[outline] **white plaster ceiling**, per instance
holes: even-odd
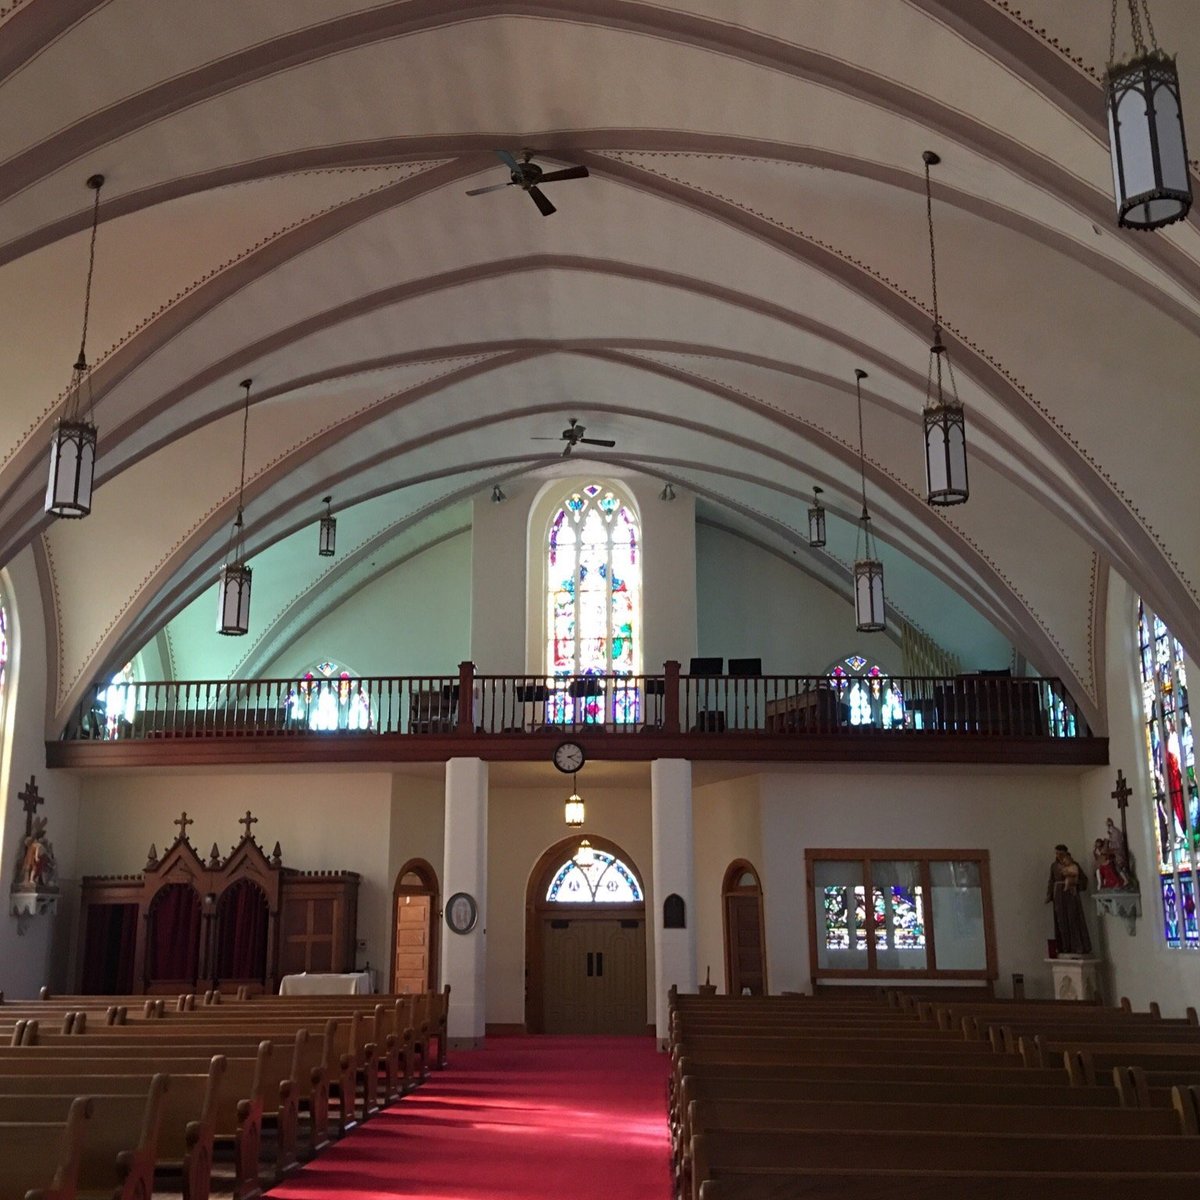
[[[556,451],[529,440],[575,415],[619,440],[610,460],[693,487],[709,519],[790,555],[811,484],[820,483],[847,537],[858,508],[852,370],[864,366],[868,488],[898,611],[951,649],[991,636],[1010,640],[1043,672],[1061,675],[1092,718],[1104,719],[1098,613],[1108,564],[1133,581],[1195,654],[1200,640],[1194,381],[1200,372],[1200,219],[1148,236],[1115,229],[1099,79],[1108,47],[1107,5],[1088,0],[476,0],[292,0],[25,0],[0,11],[0,395],[0,563],[34,542],[52,617],[53,724],[98,673],[129,655],[212,586],[236,503],[240,379],[254,378],[246,512],[259,601],[272,618],[250,645],[233,649],[213,637],[211,673],[262,668],[288,636],[363,581],[366,562],[396,562],[463,524],[466,499],[495,481],[543,469]],[[100,440],[95,511],[86,521],[49,523],[40,510],[46,445],[77,345],[92,172],[106,174],[90,338]],[[924,506],[919,424],[931,321],[921,156],[926,147],[943,155],[934,173],[942,317],[970,423],[972,501],[943,513]],[[505,180],[493,148],[538,147],[547,165],[585,162],[593,177],[547,187],[560,212],[546,220],[515,190],[469,199],[465,189]],[[1159,42],[1179,52],[1186,114],[1200,138],[1200,23],[1189,0],[1154,0]],[[332,574],[299,552],[322,495],[332,492],[352,534]],[[813,571],[835,581],[848,552],[839,542]]]

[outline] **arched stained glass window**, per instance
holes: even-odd
[[[134,663],[132,659],[113,675],[104,693],[104,709],[107,729],[105,735],[109,739],[115,739],[128,732],[136,715],[138,704],[138,689],[132,686],[136,680]]]
[[[640,615],[641,546],[638,519],[630,506],[609,487],[593,482],[568,496],[551,521],[548,538],[546,674],[564,679],[564,686],[555,689],[548,706],[549,720],[566,723],[636,722],[640,719],[641,689],[612,682],[641,672]]]
[[[322,661],[304,674],[298,684],[289,694],[288,709],[293,719],[315,731],[364,730],[372,728],[373,716],[368,694],[353,674],[334,661]]]
[[[904,698],[899,688],[891,684],[881,667],[858,655],[850,655],[836,663],[827,671],[841,694],[842,703],[846,705],[850,725],[872,725],[887,728],[904,725],[905,719]]]
[[[545,899],[550,902],[581,903],[641,903],[644,898],[640,884],[628,866],[621,860],[603,851],[593,850],[590,863],[582,865],[573,858],[566,861],[553,876]]]
[[[1200,928],[1197,917],[1196,863],[1200,852],[1200,800],[1197,788],[1192,727],[1188,705],[1186,672],[1182,647],[1162,621],[1139,601],[1138,618],[1139,652],[1147,760],[1154,789],[1154,823],[1165,942],[1172,948],[1200,949]]]

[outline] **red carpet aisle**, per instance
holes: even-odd
[[[284,1200],[386,1200],[409,1197],[442,1200],[666,1200],[671,1192],[665,1101],[668,1059],[656,1052],[653,1038],[606,1038],[531,1037],[493,1039],[481,1050],[451,1052],[450,1067],[269,1193]]]

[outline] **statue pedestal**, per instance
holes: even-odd
[[[1060,956],[1044,960],[1050,965],[1053,982],[1054,999],[1066,1001],[1102,1001],[1098,969],[1102,959],[1080,957]]]

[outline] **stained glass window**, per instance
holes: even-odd
[[[583,866],[574,859],[567,860],[554,875],[546,895],[546,901],[572,903],[639,903],[644,899],[640,884],[628,866],[621,860],[600,850],[593,850],[591,862]]]
[[[131,660],[113,675],[103,697],[105,722],[106,728],[103,736],[110,740],[119,738],[124,732],[127,736],[136,714],[139,696],[137,687],[132,686],[136,679],[134,664]]]
[[[563,680],[548,704],[548,719],[564,723],[628,723],[640,720],[642,696],[639,687],[606,685],[605,680],[640,674],[640,622],[641,560],[640,527],[631,506],[613,489],[593,482],[568,496],[550,523],[548,542],[547,649],[546,674]],[[593,681],[568,678],[581,676],[596,677]]]
[[[1197,920],[1195,874],[1200,848],[1200,799],[1197,788],[1192,727],[1189,710],[1183,649],[1162,621],[1139,601],[1138,636],[1147,761],[1154,791],[1153,804],[1157,868],[1161,891],[1164,939],[1171,948],[1200,949],[1200,927]]]
[[[305,673],[295,688],[288,695],[288,709],[293,719],[315,731],[364,730],[372,728],[373,716],[368,693],[351,673],[334,661],[322,661]]]
[[[834,664],[827,672],[840,692],[852,725],[872,725],[885,728],[903,726],[905,722],[905,709],[904,698],[899,688],[890,682],[882,668],[859,655],[850,655]]]

